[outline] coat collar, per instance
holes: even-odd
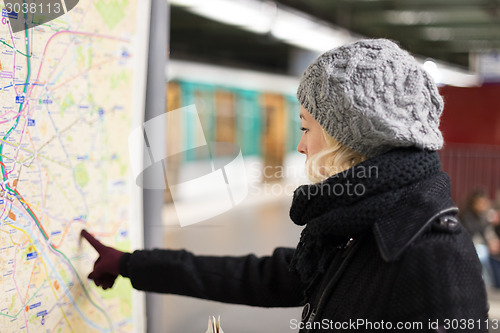
[[[439,174],[419,183],[407,197],[402,198],[390,208],[374,222],[372,229],[375,238],[382,258],[387,262],[397,260],[408,246],[429,227],[431,223],[441,216],[447,214],[456,214],[458,209],[451,198],[449,179],[446,173],[442,172]]]
[[[306,226],[302,232],[301,237],[290,266],[300,273],[305,282],[326,264],[328,253],[346,238],[370,231],[374,234],[381,256],[387,261],[397,260],[406,247],[424,230],[434,215],[455,205],[450,196],[449,178],[446,173],[442,172],[438,154],[434,152],[412,148],[399,148],[361,163],[342,173],[333,176],[321,183],[301,186],[295,191],[292,205],[290,209],[290,218],[297,224]]]

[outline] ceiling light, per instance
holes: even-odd
[[[432,60],[426,60],[423,64],[423,68],[427,71],[438,85],[448,85],[461,87],[480,86],[481,82],[479,75],[471,73],[467,71],[458,69],[442,63],[438,63]]]
[[[423,68],[429,73],[436,83],[437,84],[442,83],[442,73],[439,71],[435,62],[431,60],[427,60],[423,65]]]
[[[238,26],[257,33],[265,33],[269,31],[273,19],[270,12],[265,12],[270,8],[265,6],[261,6],[259,2],[251,1],[211,0],[213,1],[205,1],[204,3],[191,8],[191,11],[198,14],[206,17],[226,24]]]
[[[433,23],[435,19],[432,12],[418,11],[400,10],[402,11],[396,10],[389,10],[384,14],[386,19],[388,23],[392,24],[401,25],[410,25],[423,24],[425,25]]]
[[[177,5],[178,6],[189,7],[203,5],[201,4],[208,2],[205,0],[168,0],[169,4]]]
[[[431,27],[429,28],[424,28],[422,31],[423,36],[428,40],[435,41],[446,41],[453,40],[454,38],[454,34],[452,29],[450,28],[445,28]]]
[[[189,11],[210,19],[230,25],[238,26],[245,30],[261,34],[270,33],[276,38],[292,45],[318,52],[322,52],[351,41],[350,34],[342,29],[333,27],[323,23],[319,23],[311,18],[299,12],[278,8],[274,2],[268,1],[244,0],[170,0],[171,4],[187,7]]]

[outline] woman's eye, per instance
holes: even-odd
[[[303,132],[307,133],[308,129],[303,127],[300,127],[300,130]]]

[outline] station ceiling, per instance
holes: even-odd
[[[365,0],[361,1],[347,0],[275,0],[275,4],[306,13],[320,20],[349,30],[363,36],[377,38],[381,37],[393,39],[414,54],[450,63],[471,70],[471,54],[488,53],[500,50],[500,0]],[[286,73],[288,67],[289,53],[294,47],[277,40],[270,34],[255,34],[236,27],[216,22],[189,12],[186,8],[171,6],[170,54],[172,58],[179,58],[282,73]]]

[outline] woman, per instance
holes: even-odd
[[[494,232],[494,230],[488,218],[488,214],[491,208],[491,204],[487,194],[485,191],[478,189],[470,193],[467,198],[466,202],[460,214],[460,220],[473,239],[475,244],[481,244],[487,246],[493,246],[491,243],[498,240]]]
[[[491,202],[486,192],[480,189],[476,189],[469,194],[460,212],[459,217],[460,221],[471,236],[483,269],[483,278],[487,285],[491,285],[500,289],[500,265],[499,261],[500,247],[500,242],[496,232],[498,227],[494,218],[491,214],[495,212],[491,208]],[[490,222],[490,215],[492,218]]]
[[[302,76],[297,95],[300,103],[303,135],[297,150],[307,155],[306,170],[314,184],[301,186],[295,191],[290,213],[293,223],[305,226],[297,249],[277,248],[271,256],[218,257],[196,256],[183,250],[148,250],[123,253],[102,245],[84,230],[83,234],[101,254],[89,277],[104,288],[110,288],[118,274],[129,277],[134,287],[141,290],[178,294],[224,302],[269,307],[304,306],[302,320],[296,326],[302,332],[325,331],[375,331],[396,330],[450,332],[462,327],[466,332],[487,332],[487,303],[481,268],[469,235],[455,218],[457,209],[451,198],[448,175],[441,171],[437,151],[444,144],[438,126],[444,103],[434,83],[411,56],[391,41],[380,39],[359,41],[326,52],[313,62]]]

